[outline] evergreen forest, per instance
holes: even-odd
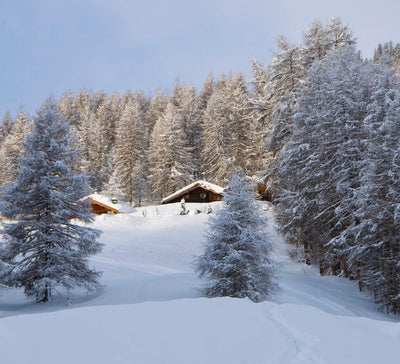
[[[379,306],[388,312],[400,312],[400,45],[390,42],[378,44],[371,60],[362,57],[351,29],[338,18],[332,18],[326,25],[316,20],[304,31],[302,44],[293,44],[281,36],[277,41],[277,49],[270,64],[252,60],[252,74],[231,73],[207,77],[201,90],[177,81],[170,92],[158,91],[150,96],[139,90],[109,95],[102,91],[81,90],[75,93],[67,92],[57,100],[57,106],[74,133],[74,149],[80,151],[73,168],[86,174],[91,190],[120,198],[135,206],[158,203],[162,198],[196,180],[203,179],[225,187],[233,174],[242,172],[267,186],[276,212],[276,220],[283,236],[293,247],[293,257],[305,263],[318,265],[321,273],[341,276],[357,281],[360,290],[370,292]],[[19,162],[24,150],[21,146],[33,129],[33,118],[23,109],[13,118],[7,111],[0,126],[0,185],[4,187],[17,180],[19,172]]]

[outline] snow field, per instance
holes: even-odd
[[[192,211],[205,205],[187,204],[191,212],[188,216],[179,216],[179,203],[156,207],[146,207],[145,218],[140,207],[134,213],[111,216],[98,216],[93,226],[103,230],[101,240],[105,245],[102,253],[92,259],[93,266],[104,271],[102,282],[105,286],[103,294],[94,297],[74,296],[70,306],[61,301],[39,306],[27,302],[19,291],[0,290],[0,351],[1,363],[9,364],[42,363],[75,364],[130,363],[147,364],[236,363],[240,364],[277,363],[350,363],[397,363],[400,356],[400,326],[398,319],[378,312],[368,296],[359,293],[354,283],[335,277],[320,277],[313,268],[298,265],[288,259],[285,245],[272,229],[273,220],[269,228],[277,243],[275,255],[281,263],[280,284],[283,290],[273,301],[256,304],[246,299],[215,298],[209,299],[199,297],[197,289],[201,284],[192,271],[193,257],[201,253],[207,215],[203,213],[196,215]],[[220,203],[214,203],[214,210]]]

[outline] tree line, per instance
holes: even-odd
[[[282,37],[278,39],[278,48],[269,66],[254,60],[252,76],[249,81],[240,73],[207,78],[201,91],[177,81],[171,93],[158,91],[150,98],[141,91],[109,96],[102,92],[79,91],[75,94],[66,93],[58,101],[58,107],[75,132],[75,148],[81,150],[74,168],[87,174],[91,189],[120,197],[136,205],[157,201],[187,184],[201,178],[225,186],[231,175],[241,171],[266,183],[273,197],[279,226],[287,241],[293,244],[295,253],[305,262],[320,265],[320,273],[344,276],[358,281],[360,289],[372,292],[376,302],[389,311],[397,313],[400,309],[400,234],[398,226],[400,203],[398,131],[400,119],[399,77],[400,61],[400,45],[390,42],[378,45],[372,59],[364,59],[358,50],[353,32],[336,17],[325,25],[316,20],[304,33],[302,44],[292,44]],[[0,130],[1,185],[15,180],[20,150],[19,146],[31,129],[30,117],[22,110],[13,121],[7,113]]]

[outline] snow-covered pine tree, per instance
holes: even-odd
[[[139,207],[148,193],[149,187],[146,177],[148,175],[146,151],[149,143],[149,138],[147,129],[145,123],[146,100],[140,92],[134,95],[130,94],[123,106],[116,128],[116,144],[114,148],[114,170],[109,182],[109,188],[120,189],[126,199],[132,206],[135,202]],[[110,186],[113,182],[114,186]]]
[[[0,186],[3,186],[9,183],[14,182],[18,174],[19,167],[18,164],[18,159],[23,156],[23,151],[21,148],[21,143],[25,141],[27,136],[31,130],[31,124],[28,113],[21,109],[15,120],[11,125],[11,130],[9,130],[8,134],[0,145],[0,163],[1,167],[0,182]]]
[[[10,133],[12,129],[13,125],[13,121],[10,114],[8,110],[7,110],[1,124],[0,125],[0,146],[5,139]]]
[[[398,264],[400,257],[400,233],[398,227],[398,207],[400,203],[399,150],[398,131],[400,127],[400,86],[394,71],[384,64],[371,65],[373,71],[374,89],[367,109],[368,115],[364,120],[365,132],[365,151],[360,168],[360,187],[355,191],[353,204],[355,208],[352,213],[356,218],[355,223],[349,226],[329,244],[330,248],[337,248],[346,258],[348,268],[359,282],[360,289],[366,289],[372,292],[377,303],[389,312],[398,313],[400,309],[400,269]]]
[[[10,287],[23,287],[26,295],[35,297],[37,302],[47,302],[60,287],[65,293],[76,287],[83,287],[92,290],[99,288],[98,278],[101,274],[88,266],[88,256],[100,252],[101,244],[96,240],[100,232],[91,228],[73,223],[72,217],[85,222],[91,222],[88,206],[80,201],[87,192],[86,176],[72,172],[71,167],[76,160],[78,154],[71,149],[73,141],[69,132],[69,125],[59,111],[53,98],[48,98],[39,110],[34,120],[34,130],[25,143],[26,154],[20,161],[20,172],[17,180],[1,197],[0,211],[6,217],[15,221],[4,224],[5,243],[2,247],[0,256],[2,263],[0,282]]]
[[[232,173],[233,168],[232,163],[227,146],[229,145],[229,130],[227,126],[227,117],[230,111],[224,89],[224,78],[218,82],[214,91],[208,101],[206,109],[204,113],[204,143],[201,155],[202,161],[202,170],[205,174],[205,178],[219,184],[226,185],[229,177]]]
[[[146,125],[148,125],[149,129],[149,133],[150,135],[152,131],[157,120],[161,117],[164,112],[169,100],[169,98],[166,94],[159,90],[158,90],[151,99],[145,116],[146,118]]]
[[[160,199],[194,181],[193,172],[193,165],[191,149],[188,148],[187,135],[184,131],[184,117],[180,109],[171,102],[169,102],[166,107],[164,113],[157,121],[152,132],[150,146],[151,181],[155,192],[155,198]]]
[[[390,66],[396,70],[397,76],[400,76],[400,43],[393,44],[393,42],[389,42],[382,44],[378,44],[377,48],[374,52],[373,60],[377,63],[381,62],[383,58],[386,58],[385,62],[389,62]]]
[[[305,70],[303,62],[303,52],[301,48],[295,45],[289,44],[282,36],[278,41],[280,52],[276,54],[271,65],[268,70],[270,83],[271,101],[272,108],[271,113],[270,150],[276,156],[290,137],[292,130],[292,117],[297,111],[297,105],[303,85],[303,81],[305,77]]]
[[[73,124],[76,128],[76,135],[75,146],[81,150],[78,161],[78,168],[87,174],[91,188],[98,191],[103,189],[111,174],[109,163],[111,159],[110,153],[112,148],[115,135],[114,120],[110,107],[109,101],[104,92],[94,93],[82,90],[76,94],[72,105],[75,110],[76,115],[73,117],[79,119],[78,123],[74,122]],[[62,109],[65,110],[64,104]]]
[[[90,165],[89,169],[91,177],[91,187],[97,191],[101,191],[107,183],[111,175],[112,171],[110,165],[112,149],[115,143],[116,131],[116,121],[113,113],[112,112],[110,101],[106,94],[102,91],[95,94],[93,103],[95,108],[92,121],[92,144],[90,147]]]
[[[332,18],[327,27],[323,26],[320,21],[316,21],[308,28],[304,34],[304,38],[305,48],[288,43],[284,37],[279,37],[278,44],[280,50],[275,56],[271,65],[268,70],[269,83],[268,87],[269,91],[267,96],[270,100],[271,110],[271,123],[270,148],[273,154],[277,155],[291,135],[292,123],[292,117],[297,112],[298,100],[303,87],[307,72],[314,62],[321,60],[327,55],[330,50],[342,48],[347,45],[353,45],[355,41],[349,28],[343,25],[339,18]]]
[[[304,245],[304,249],[316,263],[320,263],[322,273],[331,267],[334,271],[337,261],[332,255],[327,261],[325,245],[354,222],[354,192],[360,185],[359,175],[361,162],[365,157],[363,141],[365,137],[363,121],[366,115],[366,108],[371,92],[372,77],[367,64],[362,62],[356,49],[352,45],[333,52],[323,60],[315,63],[309,74],[306,87],[299,102],[299,113],[295,116],[293,132],[290,140],[281,151],[276,186],[279,195],[277,206],[277,219],[286,238],[297,245]]]
[[[282,36],[278,40],[278,46],[280,50],[275,56],[265,75],[266,79],[262,94],[258,98],[260,99],[255,101],[259,113],[254,113],[254,104],[253,107],[253,122],[257,123],[262,122],[266,127],[266,141],[261,141],[261,144],[266,144],[264,159],[265,163],[264,178],[268,185],[269,191],[274,195],[278,195],[274,187],[274,182],[277,178],[276,173],[277,166],[279,162],[279,153],[290,138],[293,126],[293,115],[298,111],[298,100],[304,84],[305,72],[303,56],[303,51],[301,47],[288,43]],[[256,73],[260,74],[260,68],[254,63]],[[259,92],[260,90],[260,84],[258,84]]]
[[[253,143],[251,138],[251,134],[253,130],[249,114],[248,93],[244,77],[241,73],[237,73],[228,79],[225,85],[225,90],[230,111],[228,117],[229,143],[229,153],[235,167],[232,173],[236,173],[239,171],[243,171],[248,174],[251,172],[252,164],[250,160],[253,156]]]
[[[272,119],[272,114],[275,100],[272,90],[273,85],[270,81],[270,77],[272,73],[268,71],[259,61],[252,60],[253,78],[251,81],[252,89],[249,98],[249,115],[253,126],[252,139],[254,156],[252,159],[253,170],[255,175],[261,177],[261,180],[265,178],[265,171],[272,169],[270,168],[274,163],[274,157],[270,150],[270,135]]]
[[[319,61],[326,57],[329,52],[334,49],[340,49],[346,46],[355,45],[356,41],[349,27],[343,24],[341,19],[333,16],[325,28],[319,20],[314,21],[310,27],[304,32],[303,40],[305,45],[304,58],[304,63],[309,69],[315,61]]]
[[[352,30],[346,25],[343,24],[341,18],[337,17],[332,17],[326,27],[331,50],[336,49],[340,49],[347,46],[352,45],[356,45],[356,39],[353,34]]]
[[[71,125],[76,127],[80,122],[80,114],[78,108],[77,108],[75,103],[74,96],[71,92],[67,92],[62,95],[58,103],[61,114],[68,120]]]
[[[197,119],[199,126],[196,138],[197,139],[196,148],[196,156],[198,164],[198,170],[195,177],[199,177],[206,178],[205,173],[203,161],[202,157],[204,148],[205,140],[204,141],[205,133],[205,115],[207,108],[208,103],[212,94],[214,93],[216,86],[213,76],[209,73],[205,81],[202,89],[197,97],[197,110],[198,114]]]
[[[204,115],[204,147],[202,153],[203,170],[207,178],[219,184],[224,185],[228,182],[229,176],[236,172],[243,170],[248,171],[251,165],[249,156],[253,154],[252,150],[253,146],[250,136],[252,126],[248,113],[249,109],[248,104],[248,96],[246,86],[243,75],[239,73],[234,75],[223,76],[217,85],[215,90],[209,99]]]
[[[200,109],[204,112],[207,106],[208,101],[210,97],[214,91],[216,85],[213,77],[212,74],[209,74],[206,79],[204,83],[203,87],[199,94],[198,99],[198,101]]]
[[[202,135],[203,131],[202,114],[195,89],[192,85],[188,86],[181,85],[179,81],[177,81],[174,87],[171,101],[178,111],[182,119],[181,126],[182,139],[186,142],[185,148],[189,155],[189,160],[194,178],[200,178],[200,154],[202,147]]]
[[[72,107],[74,111],[73,115],[75,120],[70,123],[76,127],[75,138],[75,148],[80,150],[79,156],[77,162],[77,169],[87,173],[90,165],[90,159],[92,140],[92,127],[91,123],[92,119],[91,112],[91,93],[80,89],[75,96],[73,102]],[[60,110],[65,110],[64,105]],[[90,183],[90,176],[88,173],[89,181]]]
[[[256,303],[267,300],[279,288],[275,278],[276,264],[270,256],[273,245],[265,230],[266,220],[256,200],[253,186],[250,180],[243,174],[233,175],[225,194],[224,200],[225,206],[210,219],[206,245],[204,254],[196,259],[196,270],[200,277],[206,281],[204,292],[207,297],[220,297],[225,296],[242,298],[247,297]]]

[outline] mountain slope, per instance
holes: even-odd
[[[94,226],[103,230],[101,240],[105,245],[103,252],[92,259],[96,268],[104,271],[103,281],[105,288],[103,293],[95,297],[78,294],[71,298],[74,304],[69,306],[66,302],[54,302],[48,305],[36,305],[28,302],[16,290],[0,290],[0,357],[4,363],[175,363],[377,363],[395,363],[400,355],[400,325],[397,319],[378,312],[368,296],[358,293],[355,283],[335,277],[320,277],[313,268],[293,263],[288,259],[285,244],[274,231],[271,222],[269,229],[276,242],[275,256],[281,262],[280,283],[283,292],[271,302],[255,304],[248,300],[227,298],[209,299],[199,297],[197,288],[202,284],[193,273],[192,264],[194,256],[200,254],[208,214],[194,214],[195,209],[202,209],[205,205],[191,204],[189,216],[179,216],[179,203],[164,206],[141,208],[130,214],[97,217]],[[214,203],[212,208],[217,209],[220,203]]]

